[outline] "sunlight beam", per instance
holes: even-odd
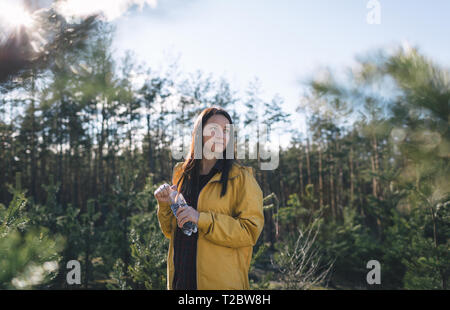
[[[31,27],[33,23],[32,15],[28,12],[20,1],[2,0],[0,2],[1,6],[0,13],[0,23],[2,30],[10,31],[16,28],[23,26],[27,28]]]

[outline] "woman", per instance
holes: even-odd
[[[234,143],[231,143],[233,135],[229,130],[232,125],[232,120],[229,114],[221,108],[212,107],[202,111],[195,122],[190,150],[186,160],[175,165],[173,172],[171,189],[176,189],[184,195],[188,206],[178,209],[176,218],[170,208],[169,196],[170,188],[166,183],[155,191],[158,207],[157,215],[162,232],[170,240],[167,271],[168,289],[249,289],[248,272],[252,255],[252,250],[262,230],[264,223],[262,191],[254,177],[252,168],[243,166],[234,160]],[[187,222],[194,222],[198,227],[198,232],[187,237],[180,228]],[[228,147],[233,156],[226,156]],[[197,156],[200,149],[202,156]]]

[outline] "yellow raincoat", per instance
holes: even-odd
[[[216,173],[200,192],[197,205],[197,210],[200,214],[198,222],[197,263],[197,289],[204,290],[249,289],[248,273],[252,254],[252,250],[264,226],[263,203],[263,195],[261,189],[253,175],[252,167],[244,167],[235,162],[230,170],[226,194],[220,198],[221,187],[220,178],[221,172]],[[177,221],[170,208],[170,202],[158,203],[157,215],[162,232],[170,241],[168,253],[167,274],[167,288],[171,290],[174,273],[173,252],[173,245]],[[176,184],[181,175],[181,161],[174,166],[172,184]]]

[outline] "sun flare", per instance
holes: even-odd
[[[15,1],[1,0],[0,20],[0,24],[2,27],[13,28],[17,28],[22,26],[27,27],[31,27],[33,23],[33,19],[31,13],[27,12],[23,5],[19,1]]]

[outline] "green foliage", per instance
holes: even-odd
[[[60,255],[64,241],[60,236],[52,236],[47,228],[29,225],[30,221],[26,212],[27,200],[23,191],[20,191],[20,185],[16,188],[9,187],[14,197],[7,208],[0,203],[0,289],[29,289],[41,287],[52,280],[57,274]]]
[[[262,274],[260,278],[258,278],[255,282],[255,280],[251,278],[249,282],[250,282],[250,288],[253,290],[263,290],[274,289],[271,285],[271,281],[274,280],[275,276],[273,271],[269,271]]]
[[[1,100],[0,141],[0,221],[0,288],[72,288],[66,285],[64,268],[56,270],[55,265],[65,266],[67,261],[75,259],[82,263],[83,288],[138,289],[166,289],[167,242],[160,230],[156,215],[155,184],[170,179],[174,162],[171,158],[169,144],[178,138],[174,125],[192,126],[193,117],[204,107],[214,104],[228,107],[237,124],[239,114],[233,105],[243,101],[247,110],[241,121],[247,130],[260,130],[260,124],[266,124],[274,131],[288,131],[283,97],[277,95],[270,101],[262,100],[262,87],[257,79],[250,84],[244,98],[238,98],[226,80],[214,81],[199,71],[178,84],[178,74],[163,76],[135,65],[131,52],[118,62],[112,56],[113,28],[92,18],[71,30],[62,27],[61,41],[54,41],[45,60],[40,60],[24,72],[25,81],[2,84],[23,94],[28,99],[8,99],[16,96],[6,96]],[[254,249],[250,272],[252,288],[313,288],[321,271],[311,272],[308,253],[299,251],[306,244],[314,261],[334,261],[331,287],[372,288],[366,284],[366,263],[373,258],[381,262],[383,283],[377,288],[448,289],[450,224],[449,216],[450,134],[448,123],[448,105],[450,101],[449,70],[426,58],[416,49],[400,49],[391,53],[382,52],[359,59],[346,81],[331,72],[311,82],[299,109],[306,116],[308,128],[304,135],[297,132],[291,144],[285,149],[280,149],[280,165],[278,170],[255,174],[263,191],[272,193],[264,198],[265,228]],[[320,227],[312,239],[306,238],[314,222]],[[144,85],[138,89],[132,80],[145,76]],[[15,181],[17,186],[9,192],[7,184]],[[21,191],[20,180],[28,191]]]
[[[332,261],[325,261],[321,249],[316,240],[320,230],[321,220],[317,218],[303,229],[299,229],[295,239],[282,243],[276,245],[277,251],[274,256],[274,264],[279,271],[281,279],[285,289],[294,289],[298,290],[305,289],[310,289],[316,286],[322,285],[327,279],[333,265]]]
[[[127,276],[125,271],[126,269],[122,260],[122,259],[119,258],[115,263],[110,274],[110,278],[108,282],[106,284],[106,288],[112,290],[124,290],[131,289],[131,288],[127,283]]]
[[[4,237],[8,235],[13,230],[24,230],[28,222],[28,218],[23,215],[24,210],[27,203],[27,199],[25,197],[25,193],[15,189],[11,188],[10,189],[13,193],[13,198],[8,208],[7,208],[2,204],[0,204],[0,237]]]
[[[84,255],[84,260],[83,265],[89,267],[90,262],[86,261],[86,248],[88,243],[92,242],[93,227],[93,219],[98,217],[97,213],[94,217],[93,202],[89,201],[87,213],[81,213],[79,208],[69,204],[65,208],[57,202],[57,196],[60,186],[59,182],[54,185],[52,181],[49,185],[45,186],[47,200],[45,204],[35,204],[30,207],[30,214],[32,223],[36,225],[40,224],[48,229],[52,233],[57,233],[64,237],[65,241],[65,245],[60,262],[63,267],[58,275],[52,283],[53,286],[60,287],[67,287],[65,275],[67,271],[65,268],[66,263],[71,260],[77,260],[82,261]],[[88,280],[90,276],[85,274],[82,278]]]
[[[353,286],[360,287],[365,287],[365,277],[368,271],[366,267],[367,262],[372,259],[380,258],[381,256],[378,242],[369,229],[361,223],[361,217],[357,215],[356,211],[346,207],[344,210],[344,223],[342,224],[335,222],[328,223],[322,227],[322,233],[319,237],[319,242],[322,248],[325,249],[325,257],[335,260],[333,271],[333,286],[336,282],[345,283],[352,283]]]
[[[113,271],[110,275],[110,280],[108,286],[111,289],[166,289],[166,278],[167,268],[166,270],[168,242],[161,232],[159,226],[156,213],[156,201],[152,193],[156,190],[156,186],[148,178],[144,189],[136,194],[135,207],[140,211],[129,218],[129,232],[127,236],[129,244],[128,249],[130,252],[130,259],[127,267],[120,258],[115,263]]]
[[[268,243],[264,243],[259,246],[254,254],[252,255],[250,271],[253,266],[263,267],[267,266],[270,262],[270,260],[268,260],[268,255],[269,249],[270,247]]]
[[[259,290],[264,289],[270,289],[270,283],[275,277],[274,271],[270,270],[272,266],[271,263],[271,248],[269,243],[263,243],[254,247],[250,267],[249,273],[249,277],[250,285],[251,289]]]
[[[433,220],[427,209],[419,207],[413,207],[409,212],[405,220],[405,215],[399,215],[395,217],[395,223],[389,232],[392,244],[391,251],[396,251],[396,256],[402,263],[405,267],[406,271],[403,281],[404,287],[410,289],[441,289],[443,284],[442,281],[448,279],[450,272],[449,239],[449,224],[448,217],[450,212],[448,207],[449,203],[441,204],[441,206],[436,214],[438,227],[435,244],[434,237]]]
[[[56,275],[60,258],[61,245],[63,241],[61,238],[51,238],[46,229],[29,229],[25,234],[18,231],[12,231],[7,236],[3,236],[0,240],[0,287],[3,289],[27,289],[38,288],[51,281]]]
[[[450,135],[448,124],[448,105],[450,98],[449,70],[437,65],[414,49],[399,49],[392,53],[379,53],[375,56],[360,60],[360,66],[355,69],[349,80],[341,84],[330,75],[325,79],[311,82],[312,94],[332,110],[334,102],[346,100],[355,106],[363,117],[353,126],[358,126],[362,137],[370,152],[370,165],[360,168],[360,182],[367,183],[372,182],[372,192],[363,204],[363,197],[359,196],[360,204],[357,210],[344,209],[344,224],[340,227],[328,226],[332,241],[325,247],[337,256],[336,269],[347,279],[353,275],[362,282],[364,260],[379,259],[383,267],[383,288],[448,288],[449,244],[449,219],[445,215],[449,192],[448,176],[450,172],[448,162]],[[390,98],[383,97],[379,91],[373,91],[382,88],[391,89],[397,96]],[[386,160],[382,167],[376,167],[382,157],[388,159],[391,164]],[[377,184],[384,186],[381,194]],[[387,145],[380,150],[380,143]],[[350,216],[348,211],[356,214]]]
[[[129,268],[129,274],[134,288],[157,289],[161,290],[166,289],[167,284],[166,279],[167,252],[168,244],[167,240],[159,233],[149,233],[142,237],[141,237],[133,230],[130,237],[132,242],[131,249],[132,262]]]

